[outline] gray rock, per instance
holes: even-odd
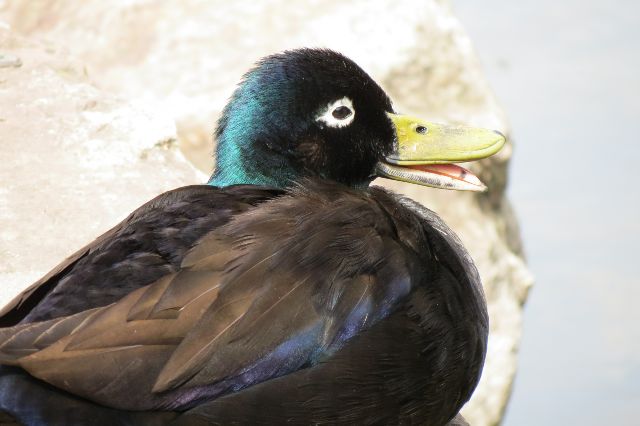
[[[0,68],[15,67],[19,67],[23,64],[20,58],[16,56],[4,54],[0,53]]]
[[[0,18],[31,40],[44,38],[65,47],[86,64],[88,79],[80,68],[60,79],[72,87],[84,87],[74,96],[70,91],[32,88],[31,96],[47,104],[51,114],[67,105],[83,105],[84,89],[112,105],[118,102],[86,84],[87,79],[102,89],[153,105],[153,117],[119,102],[120,123],[135,134],[119,131],[108,143],[93,143],[99,125],[118,126],[112,119],[86,119],[86,112],[41,120],[39,115],[10,110],[25,130],[12,130],[33,149],[16,148],[12,153],[0,154],[24,166],[11,179],[21,182],[2,192],[7,209],[0,211],[0,221],[22,231],[23,221],[27,230],[18,237],[0,240],[1,264],[13,265],[13,285],[26,285],[62,258],[158,191],[194,181],[195,175],[173,150],[165,151],[153,146],[162,140],[155,125],[164,115],[174,117],[182,150],[201,169],[209,172],[212,164],[210,139],[216,119],[242,73],[259,57],[280,50],[304,46],[330,47],[349,55],[381,83],[396,102],[396,109],[437,121],[463,123],[494,128],[508,133],[505,117],[486,82],[470,41],[445,0],[351,1],[317,0],[295,7],[287,0],[247,1],[198,0],[146,2],[88,0],[80,7],[72,0],[44,0],[38,3],[7,0],[0,8]],[[533,280],[524,263],[517,222],[504,192],[511,149],[509,144],[498,156],[470,166],[491,189],[482,195],[440,191],[381,180],[383,184],[407,194],[438,212],[461,237],[477,263],[484,282],[491,316],[491,334],[488,358],[481,384],[463,413],[471,425],[497,425],[506,405],[516,368],[523,304]],[[34,199],[24,195],[30,193],[62,200],[57,207],[34,212]],[[19,263],[21,259],[41,244],[48,244],[41,265]],[[151,152],[150,159],[170,158],[161,168],[146,167],[150,158],[142,159],[142,152]],[[57,73],[58,53],[48,56],[53,65],[43,66],[42,73]],[[101,200],[118,200],[118,204],[86,202],[87,193]],[[51,146],[55,157],[42,156],[42,148]],[[25,62],[21,72],[30,67],[28,56],[15,52]],[[73,233],[59,225],[73,221]],[[39,107],[34,99],[28,107],[37,112]],[[146,124],[132,129],[129,124],[140,121]],[[20,219],[11,212],[26,211]],[[91,194],[90,189],[98,187],[101,194]],[[51,223],[43,233],[41,222]],[[6,133],[0,120],[0,136]],[[59,127],[71,121],[74,126]]]
[[[21,68],[0,68],[0,183],[0,304],[4,304],[25,287],[41,276],[67,256],[108,229],[141,204],[159,193],[187,183],[201,182],[205,177],[186,160],[176,146],[175,126],[171,118],[100,91],[86,81],[83,66],[52,46],[22,39],[0,28],[0,49],[22,58],[24,63]]]

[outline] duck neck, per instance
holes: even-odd
[[[289,125],[269,117],[276,105],[288,105],[284,100],[292,98],[288,86],[281,87],[272,83],[273,76],[269,72],[263,79],[260,68],[245,76],[245,80],[234,93],[230,101],[223,111],[216,130],[217,145],[216,150],[216,168],[208,183],[213,186],[225,186],[241,184],[258,185],[285,188],[300,177],[300,173],[285,153],[274,148],[283,145],[281,138],[285,135],[292,138],[291,130],[283,133],[282,129],[290,129]],[[266,85],[261,81],[268,77],[271,83]]]
[[[216,155],[217,159],[215,170],[207,184],[222,187],[239,184],[269,186],[282,189],[288,186],[297,179],[297,173],[287,159],[274,155],[274,153],[260,152],[255,147],[240,147],[228,140],[223,143],[219,143]]]

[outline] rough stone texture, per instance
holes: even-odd
[[[465,123],[508,131],[505,118],[486,83],[471,44],[445,0],[350,1],[312,0],[303,5],[284,0],[252,1],[193,0],[156,2],[143,0],[87,1],[80,6],[73,0],[0,1],[0,18],[30,40],[45,39],[64,47],[86,64],[86,71],[73,68],[78,81],[89,80],[99,88],[154,105],[154,114],[174,116],[181,146],[191,161],[209,173],[212,150],[209,139],[215,120],[241,75],[257,58],[276,51],[303,46],[331,47],[350,56],[380,82],[396,103],[396,109],[436,121]],[[16,120],[14,133],[30,148],[0,153],[23,168],[11,174],[12,187],[6,188],[2,169],[2,196],[8,201],[0,212],[3,229],[10,225],[14,237],[0,239],[0,265],[11,265],[10,282],[25,286],[63,257],[156,192],[193,181],[195,174],[171,152],[152,149],[154,159],[172,158],[163,169],[155,168],[139,155],[162,140],[152,118],[120,104],[116,115],[131,134],[119,131],[105,143],[92,144],[99,126],[84,109],[83,95],[99,92],[82,83],[78,96],[49,84],[37,85],[38,73],[31,76],[26,58],[19,55],[24,65],[10,70],[0,68],[0,77],[11,72],[34,90],[24,105],[8,100]],[[491,315],[491,334],[488,357],[482,382],[464,413],[472,425],[497,425],[507,402],[515,370],[523,306],[532,279],[524,263],[516,220],[504,195],[511,148],[510,144],[497,156],[471,167],[491,189],[482,195],[441,191],[385,181],[380,182],[410,195],[441,214],[464,241],[478,265],[484,282]],[[62,206],[80,206],[78,211],[52,209],[34,197],[23,197],[26,192],[65,197]],[[38,156],[52,137],[66,150],[55,158]],[[38,98],[56,112],[69,108],[68,115],[40,120]],[[98,208],[84,199],[90,187],[100,187],[99,200],[119,200],[117,204],[105,202]],[[25,265],[25,255],[46,244],[46,256]],[[119,121],[99,115],[110,129]],[[0,137],[6,138],[7,117],[0,125]],[[59,226],[71,222],[79,234]],[[46,220],[52,224],[44,232],[38,224]],[[0,98],[0,116],[5,115],[4,98]],[[148,174],[153,177],[142,183],[138,177]],[[100,150],[109,148],[109,155],[98,156]],[[58,54],[50,54],[50,60],[56,64]],[[68,168],[60,175],[58,164]],[[132,129],[130,123],[145,123]],[[72,160],[82,158],[82,166]],[[97,217],[90,223],[85,217]]]
[[[0,54],[20,60],[21,65],[0,67],[0,206],[0,299],[3,304],[70,254],[108,229],[141,204],[161,192],[184,184],[201,182],[205,176],[193,167],[176,147],[175,125],[171,119],[104,93],[87,83],[83,66],[60,52],[52,45],[28,41],[11,35],[7,29],[0,28]]]

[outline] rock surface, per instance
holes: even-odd
[[[21,66],[0,67],[0,183],[0,297],[2,305],[24,288],[77,249],[108,229],[141,204],[161,192],[188,183],[201,182],[205,177],[187,161],[176,146],[175,126],[172,119],[104,93],[87,83],[83,64],[69,58],[51,45],[15,37],[6,29],[0,29],[0,53],[19,59]]]
[[[243,72],[260,56],[285,49],[306,46],[330,47],[349,55],[381,83],[395,102],[396,109],[438,121],[465,123],[508,131],[504,115],[486,83],[471,44],[445,0],[353,1],[311,0],[301,9],[284,0],[230,2],[195,0],[156,2],[141,0],[87,1],[80,7],[72,0],[45,0],[36,3],[11,0],[0,3],[0,18],[29,41],[8,38],[0,44],[0,53],[18,57],[23,65],[0,69],[0,89],[10,95],[0,97],[0,135],[12,148],[0,154],[11,170],[2,169],[0,225],[12,231],[0,240],[0,280],[24,287],[70,253],[150,197],[171,187],[202,180],[173,148],[170,116],[176,121],[181,148],[193,162],[208,173],[212,164],[210,138],[217,116]],[[497,425],[506,405],[515,373],[523,305],[532,280],[524,263],[516,220],[504,193],[511,150],[510,144],[498,156],[472,166],[491,191],[481,195],[441,191],[380,180],[383,184],[403,192],[438,212],[458,233],[476,261],[484,282],[491,318],[491,335],[487,361],[481,385],[463,412],[472,425]],[[110,92],[154,106],[144,111],[103,93]],[[85,67],[41,41],[36,56],[35,39],[66,47]],[[40,249],[37,265],[24,260]],[[88,86],[89,81],[103,91]]]

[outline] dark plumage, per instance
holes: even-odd
[[[351,186],[367,186],[375,177],[375,167],[381,157],[391,152],[394,139],[394,132],[385,113],[392,112],[391,102],[385,93],[362,69],[349,59],[329,50],[302,49],[269,56],[260,61],[255,68],[248,72],[225,109],[217,127],[217,167],[211,180],[217,185],[244,184],[249,183],[281,187],[304,176],[316,176],[336,181]],[[315,120],[318,110],[343,97],[352,98],[356,116],[351,126],[335,128]]]
[[[9,303],[0,313],[0,326],[5,327],[21,322],[35,322],[72,314],[91,308],[112,303],[134,290],[178,269],[186,251],[207,232],[227,223],[235,215],[241,213],[272,197],[282,194],[281,190],[256,186],[238,185],[225,188],[218,188],[206,185],[184,187],[164,193],[140,207],[119,224],[71,256]]]
[[[389,119],[392,104],[384,93],[353,61],[326,50],[301,50],[268,57],[247,75],[225,110],[218,127],[217,169],[209,185],[185,187],[165,193],[136,210],[123,222],[72,256],[2,310],[0,337],[0,362],[19,367],[54,386],[42,383],[14,367],[2,367],[0,374],[0,409],[29,424],[63,424],[72,416],[80,422],[97,416],[113,424],[405,424],[444,425],[470,397],[479,379],[486,351],[488,320],[481,284],[473,263],[455,235],[433,212],[377,187],[366,188],[375,175],[377,164],[399,149],[401,126]]]

